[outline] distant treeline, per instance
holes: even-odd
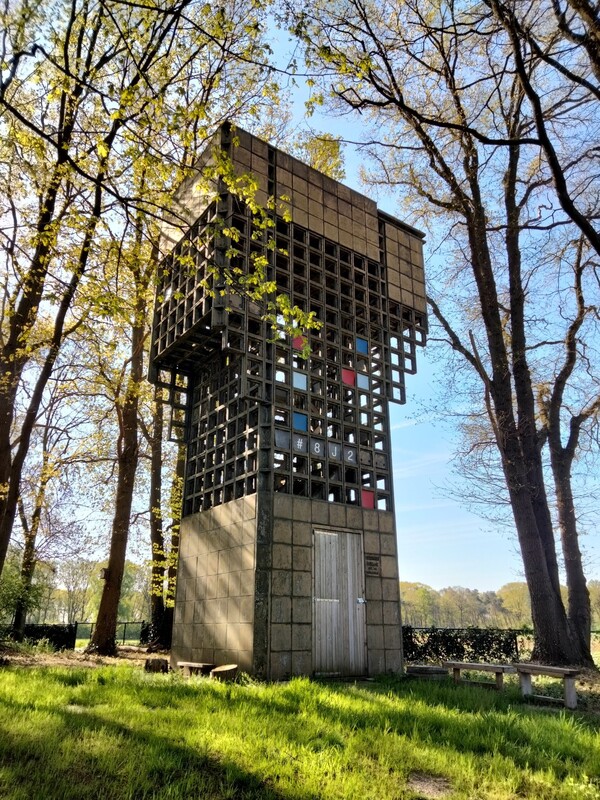
[[[402,618],[403,624],[415,627],[440,627],[456,628],[475,627],[518,628],[532,626],[530,603],[526,582],[515,582],[506,584],[496,591],[482,591],[455,586],[445,588],[438,591],[422,583],[401,582]],[[590,591],[593,616],[593,628],[600,629],[600,581],[590,581],[588,585]],[[566,598],[566,589],[562,590]]]
[[[27,622],[33,624],[69,624],[96,619],[103,583],[101,573],[107,562],[75,558],[38,562],[32,588],[29,593]],[[151,568],[149,563],[140,564],[126,561],[118,612],[119,620],[135,620],[150,619],[150,600]],[[20,573],[21,555],[17,548],[10,547],[5,568],[0,579],[0,627],[12,625],[15,607],[23,591],[22,578]]]

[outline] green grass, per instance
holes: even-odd
[[[31,640],[26,638],[22,641],[10,641],[10,650],[12,653],[24,655],[33,655],[48,654],[56,652],[56,648],[48,641],[50,640],[44,638],[36,640]],[[5,643],[5,642],[0,641],[0,651]]]
[[[126,646],[140,646],[139,636],[132,638],[127,638],[124,640],[121,638],[117,638],[117,644],[119,647]],[[91,636],[86,638],[80,638],[76,639],[75,644],[75,650],[84,650],[90,644]]]
[[[39,668],[31,669],[5,668],[0,671],[0,796],[5,800],[101,800],[265,798],[272,800],[322,798],[396,800],[429,796],[407,788],[411,774],[446,778],[448,800],[598,800],[600,796],[600,725],[596,716],[524,706],[513,687],[500,694],[482,689],[415,681],[399,681],[352,685],[315,683],[303,678],[282,685],[227,685],[199,678],[185,682],[177,675],[150,675],[130,667],[105,667],[96,669]]]

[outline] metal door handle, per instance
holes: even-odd
[[[366,604],[367,602],[366,598],[360,597],[356,599],[357,604]]]

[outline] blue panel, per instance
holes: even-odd
[[[294,371],[293,374],[293,387],[300,390],[305,391],[307,390],[308,377],[305,373]]]
[[[297,412],[293,412],[293,426],[294,430],[303,431],[308,432],[308,415]]]
[[[369,350],[368,341],[365,339],[358,337],[356,339],[356,352],[363,354],[368,354]]]

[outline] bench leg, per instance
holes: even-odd
[[[453,679],[455,683],[460,683],[460,679],[461,669],[459,668],[453,668]]]
[[[496,689],[500,692],[503,688],[503,673],[501,672],[497,672],[495,673],[496,685]]]
[[[520,685],[521,691],[523,696],[529,696],[533,694],[532,687],[532,678],[530,674],[526,673],[519,673]]]
[[[577,705],[577,698],[575,686],[575,679],[572,677],[564,677],[564,696],[565,706],[570,709],[576,709]]]

